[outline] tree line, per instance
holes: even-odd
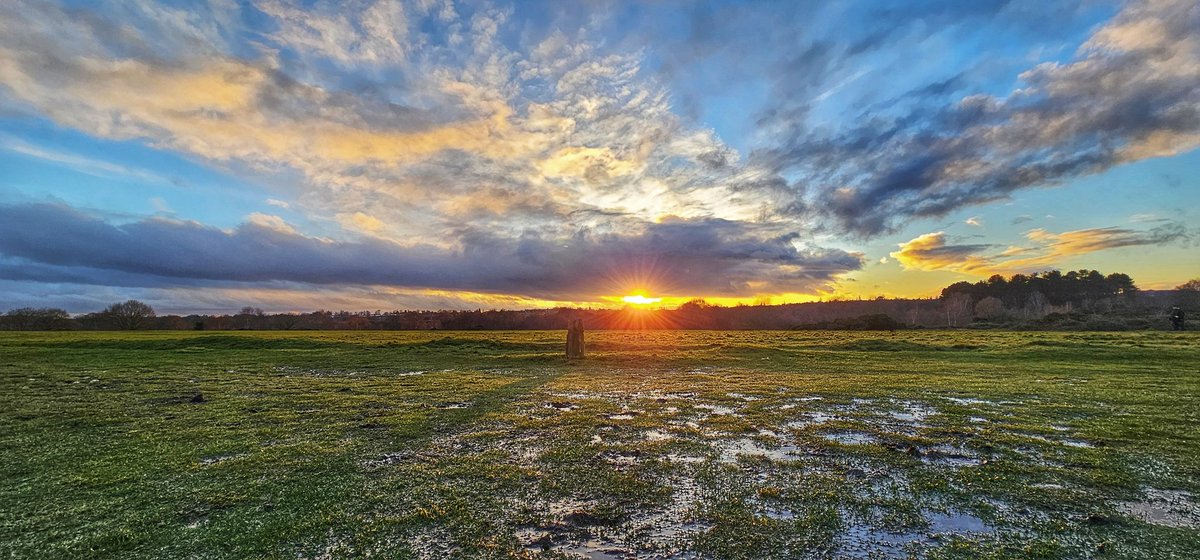
[[[1,330],[440,330],[561,330],[569,318],[582,318],[589,329],[800,329],[879,330],[950,327],[1109,330],[1164,328],[1166,314],[1172,305],[1184,306],[1194,316],[1200,313],[1200,278],[1188,282],[1171,291],[1141,291],[1126,273],[1103,274],[1093,269],[1067,272],[1054,271],[1006,277],[998,275],[976,283],[958,282],[943,289],[939,298],[847,300],[777,305],[717,306],[698,299],[674,309],[647,310],[630,307],[619,309],[448,310],[432,311],[325,311],[271,314],[250,305],[231,315],[158,315],[151,306],[136,300],[114,303],[101,311],[75,316],[57,308],[18,308],[0,316]]]

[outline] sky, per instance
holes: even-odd
[[[57,306],[79,314],[133,297],[169,313],[226,313],[251,305],[270,311],[519,308],[565,305],[614,306],[632,294],[667,305],[697,298],[725,304],[851,298],[936,296],[947,283],[1058,268],[1127,272],[1144,288],[1169,288],[1200,275],[1200,10],[1194,0],[1099,1],[713,2],[371,0],[336,2],[269,0],[114,1],[18,0],[0,3],[0,308]]]

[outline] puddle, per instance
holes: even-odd
[[[995,405],[998,404],[994,401],[984,399],[964,397],[943,397],[944,399],[959,405]]]
[[[634,466],[640,461],[641,453],[634,451],[615,451],[611,452],[606,452],[599,454],[599,458],[612,465],[622,467]]]
[[[645,433],[645,441],[656,442],[669,440],[674,438],[673,434],[660,430],[650,430]]]
[[[695,404],[695,408],[707,410],[716,415],[731,415],[735,414],[735,410],[732,408],[727,406],[711,404]]]
[[[608,543],[596,540],[589,540],[577,545],[569,546],[555,547],[553,550],[572,556],[594,560],[622,560],[631,557],[631,553],[623,549]]]
[[[1146,523],[1173,528],[1190,529],[1200,529],[1200,505],[1189,492],[1177,490],[1163,490],[1151,488],[1143,488],[1145,499],[1137,502],[1124,502],[1117,504],[1116,509],[1123,514],[1140,520]]]
[[[200,459],[199,463],[203,466],[210,466],[230,460],[242,457],[245,455],[243,454],[224,454],[220,455],[207,456]]]
[[[800,448],[786,442],[775,448],[766,447],[757,440],[749,438],[743,438],[738,440],[722,442],[717,446],[720,452],[720,461],[727,463],[736,462],[739,456],[752,456],[763,457],[775,461],[795,461],[801,453]]]
[[[708,461],[708,457],[698,456],[688,456],[676,454],[669,454],[665,457],[669,462],[685,464],[698,464]]]
[[[469,402],[461,401],[463,402],[450,402],[435,407],[442,410],[459,409],[464,409],[470,406]]]
[[[608,420],[630,420],[634,418],[634,414],[630,413],[620,413],[616,414],[612,414],[607,416]]]
[[[398,464],[415,460],[417,457],[413,452],[402,451],[404,452],[394,452],[386,453],[379,458],[375,459],[368,459],[360,462],[365,468],[376,468],[384,466]]]
[[[763,515],[771,519],[784,521],[793,520],[796,516],[795,512],[785,507],[773,505],[768,505],[763,508]]]
[[[926,518],[930,525],[929,531],[933,533],[979,533],[989,532],[993,530],[982,519],[969,514],[958,512],[946,513],[935,512],[927,514]]]
[[[838,419],[838,417],[833,415],[820,412],[811,412],[806,415],[807,419],[798,420],[787,423],[785,426],[796,429],[801,429],[810,426],[824,424]]]
[[[1044,436],[1033,434],[1019,434],[1023,437],[1040,442],[1059,445],[1076,448],[1086,448],[1090,449],[1095,447],[1092,443],[1086,441],[1075,439],[1068,439],[1056,440]]]
[[[892,418],[900,422],[911,423],[921,422],[930,417],[939,414],[935,408],[918,403],[909,402],[901,403],[903,410],[895,411],[889,411],[887,414]]]
[[[991,533],[993,529],[976,516],[959,512],[944,513],[936,512],[926,512],[925,517],[929,527],[924,530],[885,530],[860,521],[849,523],[840,540],[841,546],[837,553],[839,558],[871,559],[882,558],[912,558],[911,551],[928,546],[937,541],[931,535],[974,533]]]
[[[726,393],[728,397],[740,400],[747,401],[756,401],[760,400],[760,397],[735,392]]]
[[[554,402],[548,402],[544,404],[545,407],[562,412],[566,412],[576,410],[580,408],[579,405],[565,401],[558,401]]]
[[[878,440],[871,434],[863,432],[849,431],[843,432],[836,432],[820,434],[822,438],[837,443],[847,445],[856,445],[873,444]]]
[[[1031,485],[1032,488],[1036,488],[1046,490],[1064,490],[1065,486],[1055,483],[1038,483]]]
[[[946,444],[921,448],[921,457],[923,462],[927,464],[957,468],[978,466],[983,464],[983,460],[968,449],[958,446]]]

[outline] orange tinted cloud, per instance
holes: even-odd
[[[983,276],[1024,272],[1056,267],[1068,258],[1121,247],[1168,244],[1189,237],[1188,231],[1175,224],[1169,224],[1151,230],[1141,231],[1112,227],[1087,229],[1056,233],[1038,229],[1028,231],[1024,236],[1032,243],[1030,247],[1011,246],[997,252],[991,244],[949,244],[944,232],[928,233],[901,244],[898,251],[890,253],[906,270],[943,270]]]

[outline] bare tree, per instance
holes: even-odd
[[[982,299],[974,305],[975,316],[990,319],[1003,315],[1005,311],[1005,307],[1002,301],[998,298],[989,296]]]
[[[944,306],[947,317],[947,325],[952,327],[961,326],[970,322],[973,318],[973,301],[970,295],[963,293],[954,293],[945,299]]]
[[[155,311],[148,304],[135,300],[128,301],[111,305],[103,312],[112,322],[115,327],[122,330],[135,330],[145,328],[149,323],[149,319],[156,316]]]

